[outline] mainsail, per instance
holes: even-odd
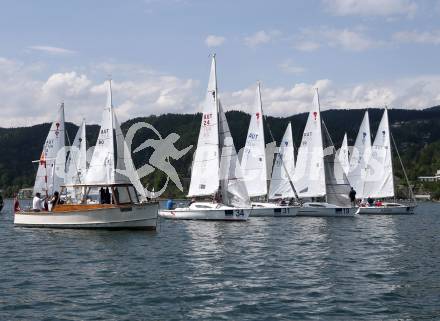
[[[322,120],[323,130],[324,163],[326,190],[326,201],[331,204],[343,207],[350,207],[351,205],[349,197],[350,185],[345,173],[340,163],[335,147],[324,122]]]
[[[269,189],[269,199],[288,198],[294,198],[295,194],[290,181],[293,177],[295,168],[294,155],[294,150],[292,132],[291,123],[289,122],[280,144],[279,151],[277,154],[273,167],[272,176]]]
[[[109,86],[108,90],[107,103],[102,115],[102,119],[98,137],[87,173],[85,183],[89,185],[102,184],[116,184],[115,175],[115,157],[114,124],[114,116],[112,102],[111,83],[109,80]]]
[[[118,183],[123,183],[130,182],[135,188],[138,193],[141,197],[141,200],[147,200],[147,193],[141,182],[137,171],[134,165],[131,155],[131,150],[128,146],[125,139],[118,121],[116,116],[114,113],[114,119],[115,137],[117,149],[116,158],[117,156],[116,163],[115,181]]]
[[[225,114],[219,100],[219,139],[221,151],[220,166],[220,182],[223,204],[238,207],[243,207],[250,206],[250,201],[244,180],[242,172],[236,151],[232,137],[229,128]]]
[[[66,157],[65,152],[65,128],[64,107],[64,103],[62,103],[59,109],[56,119],[52,124],[44,145],[40,158],[34,186],[34,194],[38,192],[46,196],[51,195],[56,191],[60,191],[60,186],[64,184],[65,168]]]
[[[86,124],[85,120],[83,120],[77,132],[73,142],[70,148],[69,155],[67,159],[66,166],[67,170],[65,182],[66,185],[80,184],[83,183],[86,175],[87,167],[87,157],[86,134]]]
[[[323,150],[321,120],[318,91],[316,89],[313,102],[313,107],[309,114],[305,129],[303,135],[301,144],[298,150],[297,162],[293,179],[293,183],[297,192],[299,197],[318,197],[326,195],[325,175],[324,171]]]
[[[130,150],[126,143],[118,121],[113,109],[111,87],[111,83],[109,80],[107,103],[103,113],[100,131],[90,164],[85,180],[85,184],[90,185],[103,185],[126,184],[132,184],[143,198],[147,197],[145,191],[140,181],[132,160]]]
[[[390,132],[388,116],[388,111],[385,109],[374,140],[371,157],[368,165],[367,176],[364,185],[364,195],[367,197],[383,198],[388,197],[394,197],[394,186],[392,162],[391,144],[390,137]]]
[[[254,107],[251,113],[251,117],[248,131],[246,141],[241,160],[241,165],[245,181],[249,196],[265,196],[267,193],[267,171],[264,133],[261,95],[260,84],[258,83]]]
[[[349,169],[349,152],[347,138],[347,133],[345,133],[341,147],[338,152],[338,158],[344,172],[347,176]]]
[[[197,146],[194,157],[192,166],[191,179],[188,196],[204,196],[211,195],[217,192],[219,188],[219,169],[220,165],[219,152],[219,135],[218,112],[217,90],[216,69],[216,61],[214,55],[212,59],[211,69],[206,96],[203,107],[203,112]]]
[[[364,184],[366,177],[367,165],[371,156],[371,138],[370,131],[369,118],[368,111],[366,111],[358,133],[352,153],[350,159],[350,165],[348,174],[348,178],[351,185],[355,190],[357,198],[361,198],[368,197],[364,192]]]

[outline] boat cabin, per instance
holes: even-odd
[[[63,199],[65,204],[70,205],[72,204],[77,205],[132,205],[140,202],[139,196],[135,188],[132,184],[125,183],[121,184],[98,184],[92,185],[82,184],[78,184],[70,186],[62,186],[61,199]]]

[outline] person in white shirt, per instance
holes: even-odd
[[[34,212],[38,212],[42,211],[43,207],[43,203],[44,201],[45,200],[41,199],[41,195],[40,193],[36,193],[33,199],[32,206],[32,208]]]

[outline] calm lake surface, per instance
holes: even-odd
[[[414,216],[337,218],[253,218],[243,223],[180,221],[161,221],[158,232],[124,231],[61,230],[14,228],[10,200],[0,214],[0,320],[199,320],[204,319],[227,320],[440,320],[440,204],[426,203],[420,205]]]

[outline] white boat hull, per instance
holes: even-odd
[[[250,214],[251,217],[290,217],[297,216],[298,210],[301,208],[298,206],[290,206],[288,205],[284,206],[274,203],[252,203],[252,210]]]
[[[158,203],[148,203],[144,204],[139,204],[128,206],[108,207],[95,209],[53,212],[21,212],[15,213],[14,220],[15,226],[26,227],[61,228],[108,229],[137,229],[154,230],[156,229],[158,214]]]
[[[235,221],[246,221],[251,213],[251,208],[236,208],[223,205],[219,204],[207,203],[195,203],[187,207],[179,207],[175,209],[169,210],[159,210],[159,216],[167,219],[184,220],[212,220]]]
[[[307,203],[303,204],[303,206],[299,208],[297,215],[298,216],[323,217],[353,217],[357,209],[353,207],[341,207],[334,205],[326,203],[322,203],[316,202],[318,203]]]
[[[413,205],[394,204],[393,206],[389,206],[388,204],[384,204],[384,206],[377,206],[359,207],[356,213],[360,215],[409,215],[414,214],[415,206]]]

